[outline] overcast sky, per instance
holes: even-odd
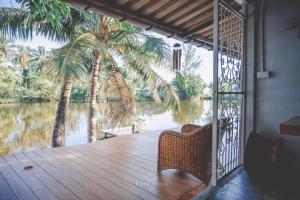
[[[199,54],[202,59],[202,65],[200,69],[196,71],[208,85],[212,81],[213,75],[212,70],[213,72],[213,59],[212,52],[202,48],[197,48],[197,54]],[[27,46],[30,46],[31,48],[35,48],[39,46],[43,46],[47,49],[50,49],[57,48],[63,45],[56,42],[51,41],[41,36],[34,36],[32,40],[24,41],[15,41],[15,45],[16,44]],[[175,75],[171,72],[167,70],[159,68],[154,69],[165,79],[170,82],[174,76]],[[16,7],[16,5],[15,0],[0,0],[0,7]],[[183,42],[179,41],[169,38],[164,37],[166,36],[160,35],[155,33],[154,35],[157,37],[161,37],[162,38],[172,47],[174,43],[180,43],[183,47]]]

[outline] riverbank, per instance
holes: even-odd
[[[55,100],[39,101],[34,100],[30,101],[22,101],[15,99],[1,99],[0,97],[0,104],[9,104],[26,103],[30,103],[28,104],[35,103],[49,103],[56,102],[59,100]],[[89,101],[87,100],[70,100],[71,103],[86,103]],[[199,100],[211,100],[213,99],[212,96],[204,96],[199,98],[201,99]],[[146,102],[144,101],[150,102],[154,102],[154,100],[145,99],[145,100],[138,99],[136,102]],[[185,101],[190,99],[181,99],[181,101]]]
[[[18,103],[16,100],[12,99],[0,99],[0,104],[5,104]]]

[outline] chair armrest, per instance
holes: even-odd
[[[201,126],[192,124],[186,124],[184,125],[183,125],[181,129],[181,133],[190,133],[200,128],[201,128]]]

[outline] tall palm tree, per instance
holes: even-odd
[[[52,147],[64,146],[65,126],[65,122],[66,114],[70,98],[71,91],[72,85],[72,80],[78,80],[86,77],[87,76],[90,63],[90,55],[93,51],[94,45],[97,45],[93,35],[88,33],[86,33],[79,36],[79,37],[65,45],[61,48],[53,52],[53,55],[50,60],[49,59],[45,65],[43,73],[46,77],[63,82],[57,109],[52,139]]]

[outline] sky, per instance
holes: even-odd
[[[196,72],[196,73],[200,75],[203,80],[208,84],[212,82],[213,76],[213,52],[200,47],[196,47],[195,45],[196,51],[196,53],[199,54],[202,60],[202,64]],[[180,41],[170,38],[166,38],[168,37],[155,33],[150,33],[153,34],[157,37],[160,37],[164,39],[169,45],[171,47],[176,43],[182,44],[180,45],[182,46],[185,44],[181,41]],[[162,68],[163,69],[156,69],[158,73],[166,79],[166,80],[170,81],[175,75],[174,73],[170,72],[169,71]]]
[[[200,75],[204,82],[208,84],[212,82],[213,74],[213,54],[212,52],[200,47],[199,48],[195,47],[197,48],[196,53],[199,54],[202,60],[202,66],[195,72]],[[42,46],[49,50],[55,48],[57,48],[64,45],[53,41],[51,41],[46,38],[45,37],[36,35],[35,37],[34,35],[32,40],[30,40],[26,41],[22,40],[15,41],[15,44],[20,45],[28,46],[32,48],[35,48],[39,46]],[[175,74],[171,72],[172,71],[163,68],[157,67],[155,67],[155,71],[159,73],[165,80],[170,81],[174,78]],[[149,32],[149,34],[153,34],[157,37],[163,38],[170,47],[172,47],[174,43],[180,43],[182,47],[184,43],[180,41],[155,33],[151,32]],[[0,7],[16,7],[16,5],[15,0],[0,0]]]

